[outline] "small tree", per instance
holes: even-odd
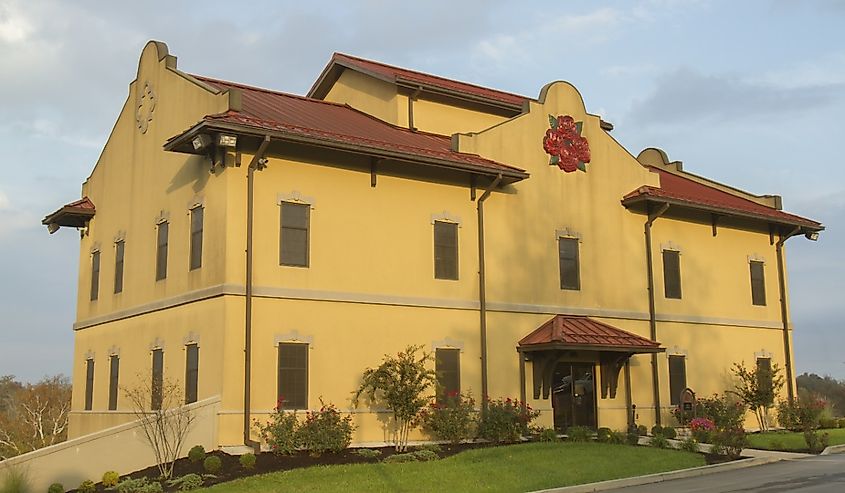
[[[69,380],[61,375],[47,377],[34,384],[21,384],[9,376],[0,377],[0,460],[58,443],[66,440],[69,410],[71,406],[71,385]]]
[[[733,363],[732,372],[738,379],[733,393],[739,397],[748,408],[754,413],[761,431],[768,431],[769,427],[768,418],[768,410],[773,407],[775,397],[783,387],[785,380],[778,365],[766,366],[760,365],[752,369],[746,368],[744,363]]]
[[[410,430],[414,424],[414,420],[429,400],[422,395],[435,386],[435,372],[426,367],[432,356],[424,352],[418,357],[417,353],[423,346],[409,346],[395,356],[386,355],[381,365],[376,368],[367,368],[364,373],[361,384],[353,397],[353,404],[357,407],[361,396],[365,395],[373,402],[381,401],[392,411],[394,423],[394,441],[396,451],[401,452],[406,450]]]
[[[140,424],[146,441],[153,451],[161,477],[167,479],[172,477],[175,462],[180,456],[188,434],[196,418],[195,410],[185,405],[182,388],[178,381],[165,380],[158,386],[148,377],[139,376],[136,387],[123,388],[126,397],[130,403],[133,412]],[[161,402],[160,409],[149,409],[155,395],[156,402]]]

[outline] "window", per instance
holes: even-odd
[[[771,358],[756,358],[758,388],[765,389],[771,388],[773,379]]]
[[[90,358],[86,360],[86,376],[85,397],[84,410],[92,410],[93,398],[94,369],[94,360]]]
[[[281,202],[280,265],[309,267],[309,237],[310,205],[286,202]]]
[[[94,301],[98,299],[99,284],[100,262],[100,251],[95,251],[92,255],[92,266],[90,300]]]
[[[115,243],[115,266],[114,289],[115,294],[122,292],[123,288],[124,264],[125,242],[122,240]]]
[[[664,291],[666,298],[682,299],[681,289],[680,265],[680,252],[672,250],[663,250]]]
[[[752,301],[753,305],[765,306],[766,304],[764,269],[764,263],[760,261],[750,261],[750,268],[751,285],[752,295]]]
[[[560,279],[560,288],[568,290],[580,290],[579,246],[579,240],[576,238],[571,238],[559,237],[559,257]]]
[[[455,393],[460,393],[460,349],[455,349],[437,348],[435,352],[435,370],[437,381],[437,402],[443,402],[445,397]]]
[[[156,410],[160,410],[162,405],[163,393],[163,349],[156,349],[152,351],[152,374],[151,397],[151,409]]]
[[[185,392],[185,403],[189,404],[197,401],[198,373],[198,345],[194,343],[186,346],[186,374],[185,379],[186,383]]]
[[[168,236],[169,222],[163,222],[158,225],[157,236],[156,263],[156,281],[165,279],[167,275]]]
[[[192,270],[200,268],[202,264],[203,225],[203,219],[204,211],[203,207],[196,207],[191,210],[191,225],[190,248],[190,265],[189,269]]]
[[[117,410],[118,385],[119,373],[119,356],[113,354],[110,358],[110,368],[109,391],[109,401],[108,410]]]
[[[686,379],[685,356],[679,356],[671,355],[668,357],[669,365],[670,401],[670,405],[679,405],[681,393],[687,388]]]
[[[298,343],[279,343],[278,352],[278,397],[280,409],[307,409],[308,376],[308,344]]]
[[[440,221],[434,221],[434,233],[435,279],[458,280],[458,224],[450,222]]]

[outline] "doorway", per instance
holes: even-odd
[[[574,426],[584,426],[593,429],[597,428],[596,413],[596,400],[594,371],[595,367],[593,363],[582,363],[558,362],[555,368],[552,381],[552,393],[551,397],[554,415],[554,427],[563,432],[568,428]]]

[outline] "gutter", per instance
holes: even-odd
[[[652,212],[650,203],[646,203],[646,210],[648,218],[644,225],[647,271],[649,311],[650,340],[657,342],[656,331],[656,316],[654,286],[653,260],[652,247],[652,238],[651,231],[654,221],[664,214],[669,209],[669,204],[665,203],[660,206],[656,211]],[[661,426],[659,376],[657,354],[652,352],[651,362],[652,368],[653,399],[655,411],[655,424]]]
[[[781,315],[785,361],[785,369],[787,376],[787,391],[788,401],[791,405],[795,400],[794,377],[792,371],[792,360],[790,346],[789,325],[785,273],[785,267],[783,255],[783,247],[786,241],[793,236],[798,235],[802,228],[796,227],[787,234],[781,236],[779,240],[775,243],[777,261]]]
[[[243,439],[245,445],[254,449],[257,455],[260,451],[260,442],[252,440],[250,436],[251,398],[251,353],[252,323],[253,271],[253,229],[254,207],[254,172],[262,170],[266,166],[264,156],[271,140],[267,134],[252,159],[247,169],[247,204],[246,239],[245,320],[244,373],[244,406]]]
[[[498,186],[502,179],[502,175],[500,173],[487,188],[478,200],[477,205],[478,244],[479,280],[480,326],[481,379],[482,409],[485,413],[487,408],[488,388],[487,345],[486,296],[486,275],[484,255],[484,203],[494,189]]]

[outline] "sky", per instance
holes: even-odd
[[[304,95],[334,50],[534,97],[546,82],[565,79],[580,89],[589,110],[616,125],[612,135],[635,155],[645,147],[658,146],[690,171],[759,194],[782,194],[786,210],[823,222],[827,228],[816,243],[800,237],[789,240],[787,249],[796,369],[845,379],[845,293],[845,172],[840,145],[845,136],[845,0],[792,1],[637,0],[626,2],[401,1],[240,2],[0,0],[0,372],[31,381],[57,373],[70,374],[78,267],[79,235],[68,228],[50,236],[39,220],[63,204],[79,198],[81,185],[94,165],[125,100],[142,48],[149,39],[164,41],[185,71]]]

